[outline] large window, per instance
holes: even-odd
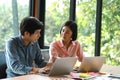
[[[76,0],[76,21],[78,25],[78,39],[79,41],[82,45],[84,52],[85,55],[88,56],[94,56],[95,46],[95,31],[96,25],[95,27],[96,21],[96,0],[91,0],[93,1],[89,0]]]
[[[0,3],[0,16],[1,14],[0,19],[0,51],[3,51],[5,43],[5,41],[9,39],[10,37],[15,36],[19,34],[19,23],[23,17],[28,16],[29,14],[29,0],[1,0]]]
[[[103,0],[103,5],[102,20],[102,31],[101,46],[101,55],[107,56],[106,62],[108,63],[106,64],[116,65],[120,65],[120,1],[118,0],[111,0],[113,1],[109,0]]]
[[[101,49],[100,54],[101,56],[105,56],[107,57],[106,62],[107,64],[114,65],[120,65],[120,40],[120,5],[119,7],[120,1],[118,0],[103,0],[102,9],[102,22],[101,29],[102,27],[101,36]],[[45,30],[43,37],[44,35],[44,45],[41,46],[49,46],[51,42],[60,38],[60,36],[59,32],[62,25],[65,21],[69,20],[70,15],[70,0],[45,0],[46,4],[44,7],[44,5],[39,5],[41,8],[40,12],[39,12],[38,4],[42,2],[42,0],[31,0],[31,2],[35,2],[35,4],[33,6],[32,4],[33,10],[30,12],[35,11],[37,12],[33,12],[36,16],[40,14],[39,13],[44,13],[44,9],[43,11],[42,8],[45,7],[45,15],[44,14],[40,15],[40,17],[41,19],[41,16],[45,16],[45,21],[44,20],[42,21],[45,22]],[[77,22],[78,26],[78,40],[81,44],[83,48],[85,56],[94,56],[95,52],[95,44],[96,16],[96,1],[100,1],[98,0],[76,0],[76,17],[75,21]],[[0,51],[3,51],[6,39],[7,40],[11,37],[19,34],[19,24],[22,18],[29,15],[29,0],[1,0],[0,5],[0,28]]]
[[[45,40],[44,43],[45,41],[45,46],[49,46],[50,43],[55,40],[60,38],[59,32],[62,25],[65,21],[69,20],[69,15],[70,1],[68,0],[49,0],[51,1],[47,0],[46,1],[46,5],[45,20],[45,35],[44,36]]]

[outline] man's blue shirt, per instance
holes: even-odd
[[[44,62],[44,57],[43,59],[40,48],[37,42],[33,43],[31,42],[28,46],[24,46],[26,45],[24,44],[21,36],[18,36],[10,39],[6,42],[5,53],[7,65],[7,71],[6,69],[7,75],[7,77],[13,77],[22,75],[29,74],[29,73],[33,67],[33,62],[35,62],[38,66],[38,67],[42,66],[40,65],[46,62]]]

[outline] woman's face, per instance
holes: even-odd
[[[62,28],[61,33],[61,37],[63,41],[73,40],[72,39],[72,32],[69,27],[66,26]]]

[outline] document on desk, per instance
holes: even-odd
[[[72,73],[71,71],[70,76],[71,78],[79,80],[86,80],[87,78],[87,80],[98,76],[101,74],[93,72],[85,73]]]
[[[118,78],[120,79],[120,74],[111,74],[107,77]]]
[[[104,74],[104,75],[97,73],[91,72],[89,73],[71,73],[69,77],[73,78],[71,79],[80,80],[120,80],[120,74]]]

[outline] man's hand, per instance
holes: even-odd
[[[30,74],[33,74],[38,73],[38,69],[36,68],[32,68],[32,71],[31,69]]]
[[[49,72],[52,65],[52,63],[47,63],[47,65],[45,67],[41,68],[34,68],[34,66],[30,72],[30,74],[41,73],[48,73]]]

